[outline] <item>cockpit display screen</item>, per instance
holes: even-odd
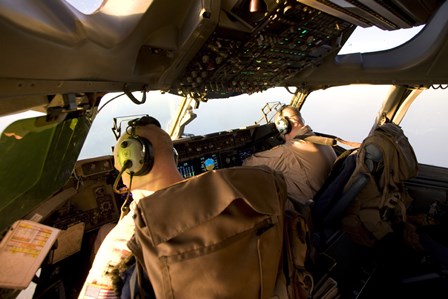
[[[253,151],[250,149],[245,150],[239,151],[240,164],[242,164],[246,158],[247,158],[253,154]]]
[[[217,154],[213,154],[205,156],[204,156],[200,158],[201,166],[202,171],[204,172],[220,168],[219,165],[218,158]]]
[[[177,166],[178,170],[183,177],[186,178],[192,177],[196,175],[201,173],[200,168],[199,170],[199,165],[196,165],[195,161],[193,160],[189,161],[186,161],[181,163]]]

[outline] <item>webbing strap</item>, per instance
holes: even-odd
[[[135,298],[135,291],[138,286],[137,281],[137,266],[135,266],[135,267],[132,274],[130,278],[129,287],[130,285],[130,298],[134,299]]]
[[[340,143],[344,144],[353,148],[357,148],[361,146],[361,143],[349,141],[347,141],[341,138],[337,137],[332,137],[313,135],[298,135],[300,136],[295,136],[294,139],[300,139],[308,141],[317,144],[332,146],[336,146],[339,142]]]

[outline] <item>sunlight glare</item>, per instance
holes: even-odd
[[[87,15],[89,15],[100,12],[103,14],[114,16],[122,16],[139,15],[144,13],[148,8],[152,4],[153,0],[125,0],[127,1],[119,0],[64,0],[81,12]]]

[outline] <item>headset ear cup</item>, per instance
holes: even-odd
[[[290,122],[286,117],[280,116],[282,117],[279,117],[275,124],[278,131],[281,135],[285,135],[291,132],[292,127]]]
[[[153,148],[152,144],[148,139],[139,137],[140,140],[143,145],[144,151],[144,163],[140,171],[134,174],[134,175],[141,176],[146,174],[150,172],[153,166],[154,162],[154,155]]]
[[[154,155],[152,145],[150,141],[144,138],[138,137],[129,137],[118,144],[117,159],[119,164],[121,168],[129,161],[131,162],[131,166],[125,171],[129,174],[132,174],[136,176],[141,176],[149,173],[153,166],[154,160]]]

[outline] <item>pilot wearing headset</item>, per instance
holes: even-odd
[[[280,111],[276,114],[274,119],[276,127],[285,143],[269,150],[257,153],[247,158],[242,164],[246,166],[265,165],[273,169],[282,173],[285,178],[287,186],[288,196],[297,208],[301,204],[307,204],[314,196],[323,184],[329,173],[336,158],[336,154],[331,146],[318,144],[305,140],[306,137],[315,135],[310,126],[306,125],[304,120],[300,112],[297,108],[290,106],[283,106]]]
[[[160,128],[160,124],[156,119],[147,116],[130,122],[126,133],[119,139],[114,148],[115,167],[120,173],[114,186],[115,192],[130,195],[131,191],[133,200],[130,204],[126,203],[122,208],[122,217],[102,241],[78,298],[96,298],[94,294],[109,298],[118,298],[115,293],[111,270],[124,260],[132,256],[127,244],[134,234],[135,225],[134,218],[135,207],[139,200],[157,191],[184,179],[177,170],[176,163],[176,154],[173,158],[173,144],[169,135]],[[124,190],[115,190],[120,177],[127,188]]]

